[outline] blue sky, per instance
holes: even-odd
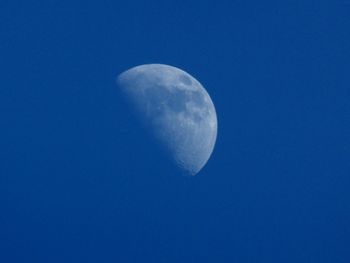
[[[350,262],[350,159],[350,74],[350,4],[346,1],[127,1],[4,1],[0,6],[0,262],[277,262]],[[217,143],[212,157],[197,177],[179,176],[146,137],[121,100],[115,84],[116,76],[128,68],[145,63],[164,63],[184,69],[200,81],[210,94],[216,107],[219,125]]]

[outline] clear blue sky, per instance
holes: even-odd
[[[311,263],[350,263],[350,17],[350,1],[268,0],[192,1],[19,1],[1,0],[0,5],[0,263],[23,262],[168,262]],[[180,177],[162,158],[140,130],[120,100],[115,83],[116,76],[127,68],[146,63],[161,63],[173,65],[187,71],[200,81],[212,97],[217,110],[219,126],[217,144],[211,159],[197,177]]]

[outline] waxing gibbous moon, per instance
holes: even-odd
[[[179,168],[189,175],[196,175],[203,167],[206,164],[212,153],[215,145],[217,134],[217,119],[214,105],[208,93],[198,81],[186,72],[178,68],[162,64],[147,64],[134,67],[120,74],[117,79],[117,84],[122,92],[154,136],[157,140],[164,148],[171,158]]]

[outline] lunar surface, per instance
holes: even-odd
[[[211,155],[216,141],[217,131],[217,120],[216,113],[213,102],[207,92],[197,80],[187,73],[175,67],[161,64],[148,64],[135,67],[128,70],[119,75],[117,79],[117,83],[120,89],[132,106],[136,111],[151,132],[164,148],[176,165],[187,174],[192,175],[196,175],[203,167],[207,162]]]

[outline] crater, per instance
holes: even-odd
[[[179,76],[179,80],[185,85],[192,85],[192,81],[190,77],[184,74],[182,74]]]

